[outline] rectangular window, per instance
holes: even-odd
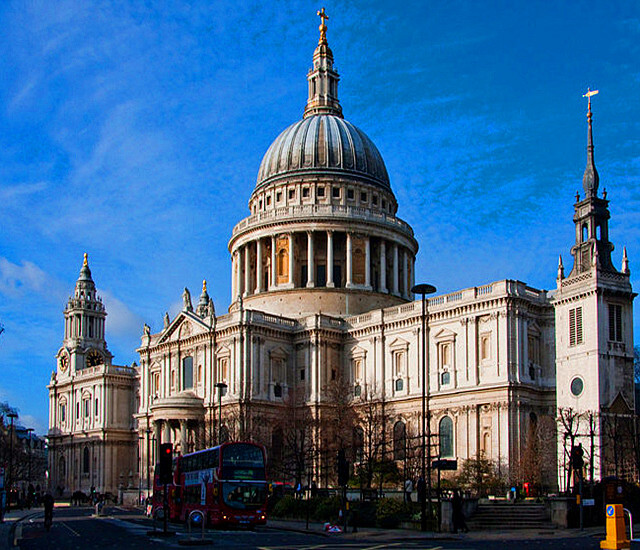
[[[95,400],[95,416],[97,417],[99,413],[99,402],[97,398]]]
[[[618,304],[609,304],[608,308],[609,310],[609,340],[615,342],[623,342],[622,323],[622,306]]]
[[[582,309],[582,307],[578,307],[569,310],[569,345],[572,346],[578,345],[583,343]]]
[[[348,189],[347,192],[347,197],[349,200],[353,200],[354,198],[354,190],[352,189]]]
[[[340,188],[338,187],[333,187],[332,190],[332,194],[333,198],[340,198]]]
[[[288,196],[289,200],[293,200],[295,196],[295,190],[293,189],[289,189],[288,192]]]
[[[373,195],[372,199],[373,205],[377,205],[378,203],[378,197],[377,195]]]
[[[78,401],[76,404],[76,420],[79,420],[80,418],[80,404]]]
[[[276,195],[276,202],[281,202],[282,198],[282,192],[277,192]]]
[[[308,187],[304,187],[302,190],[302,194],[303,198],[308,198],[309,196],[309,189]]]
[[[61,423],[64,423],[66,420],[66,405],[61,405],[60,408],[60,419]]]
[[[318,187],[317,190],[317,196],[320,197],[324,197],[325,195],[325,188],[323,187]]]
[[[300,369],[300,380],[303,381],[305,380],[305,369]]]
[[[266,199],[266,203],[268,207],[271,203],[271,196],[267,196]]]
[[[367,193],[363,192],[361,192],[361,202],[366,203],[367,201]]]
[[[85,417],[89,417],[90,413],[90,400],[88,399],[84,399],[83,401],[84,415]]]

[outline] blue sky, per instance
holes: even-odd
[[[46,430],[49,379],[62,338],[64,303],[73,289],[85,250],[108,311],[107,340],[118,364],[131,364],[144,321],[159,330],[165,310],[176,313],[184,285],[197,295],[204,277],[219,313],[227,310],[230,296],[230,261],[226,245],[233,225],[248,214],[247,204],[263,153],[281,130],[301,117],[307,94],[306,75],[318,37],[317,3],[285,1],[264,3],[242,2],[37,1],[0,3],[0,319],[6,330],[0,337],[0,399],[20,408],[22,422]],[[619,267],[623,245],[627,245],[635,288],[639,290],[640,250],[640,117],[638,109],[640,78],[640,4],[633,2],[403,2],[327,2],[328,37],[341,78],[339,93],[345,117],[372,137],[384,157],[399,204],[399,215],[413,226],[421,248],[417,260],[418,279],[431,282],[444,292],[510,277],[540,288],[554,288],[558,253],[569,270],[574,194],[580,187],[586,159],[586,87],[600,89],[593,104],[596,165],[611,202],[610,236],[615,246],[614,261]]]

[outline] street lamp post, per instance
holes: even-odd
[[[427,527],[426,504],[426,497],[429,496],[429,511],[431,511],[431,446],[429,392],[429,380],[428,357],[426,350],[428,340],[426,334],[426,322],[427,320],[426,309],[427,304],[426,295],[434,293],[436,289],[433,285],[425,284],[417,284],[411,290],[412,294],[421,294],[422,308],[421,320],[422,328],[422,442],[421,465],[421,473],[423,484],[426,482],[426,491],[423,489],[421,493],[421,530],[426,531]],[[426,456],[425,453],[425,438],[426,440]]]
[[[222,409],[222,399],[223,391],[228,387],[226,383],[222,382],[215,383],[215,386],[218,390],[219,406],[218,429],[218,445],[221,445],[222,431],[221,415]]]
[[[146,456],[147,460],[146,469],[146,481],[147,497],[151,496],[150,495],[150,463],[151,445],[150,445],[152,429],[149,426],[146,430],[147,440],[147,451]]]
[[[14,421],[18,416],[16,413],[12,412],[7,414],[7,417],[10,418],[10,443],[9,466],[9,473],[7,487],[7,510],[10,510],[11,504],[11,491],[13,483],[13,441],[15,433],[14,428]]]
[[[27,432],[29,436],[28,443],[29,447],[28,460],[28,467],[27,490],[30,492],[27,498],[30,502],[31,497],[32,497],[30,489],[31,485],[31,474],[32,452],[32,439],[31,435],[35,428],[27,428]]]

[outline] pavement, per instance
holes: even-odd
[[[587,537],[604,540],[605,536],[604,526],[589,527],[581,531],[577,529],[567,529],[550,527],[545,529],[484,530],[472,531],[466,533],[434,532],[425,532],[409,529],[386,529],[370,527],[358,527],[356,534],[350,526],[347,533],[335,534],[326,533],[323,523],[310,521],[307,528],[306,521],[292,520],[269,519],[267,528],[278,529],[314,534],[320,534],[330,537],[338,536],[345,539],[356,540],[363,538],[377,540],[384,542],[400,541],[410,539],[447,540],[454,541],[458,540],[471,541],[475,540],[482,541],[498,540],[503,541],[554,539]],[[640,525],[634,527],[634,533],[640,532]]]
[[[370,527],[359,527],[355,533],[349,525],[347,533],[335,534],[327,533],[323,523],[314,521],[294,520],[269,519],[266,529],[277,529],[352,540],[365,539],[378,540],[382,543],[412,539],[426,539],[436,541],[440,540],[483,541],[497,540],[504,541],[553,539],[586,537],[601,540],[605,538],[604,526],[588,527],[581,531],[577,529],[550,528],[544,529],[493,530],[472,531],[467,533],[449,533],[423,532],[410,529],[386,529]],[[0,550],[10,549],[14,548],[14,541],[19,538],[22,528],[20,523],[43,514],[43,508],[32,508],[28,510],[13,510],[5,514],[4,522],[0,524]],[[634,533],[640,533],[640,524],[634,526]]]
[[[35,517],[44,513],[43,507],[37,508],[34,507],[30,509],[15,510],[15,509],[5,513],[3,522],[0,522],[0,550],[10,549],[15,547],[15,539],[21,535],[21,528],[20,523],[32,517]]]

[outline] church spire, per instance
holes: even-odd
[[[313,68],[308,72],[309,94],[304,113],[304,117],[320,114],[329,114],[342,117],[342,110],[338,98],[337,91],[339,76],[333,67],[333,54],[328,45],[326,34],[327,29],[326,22],[329,17],[323,8],[316,13],[321,19],[319,41],[313,56]]]
[[[592,122],[591,97],[599,93],[598,90],[591,91],[588,87],[588,92],[582,96],[588,98],[588,114],[587,112],[588,127],[587,163],[583,177],[583,187],[587,198],[596,197],[599,184],[599,176],[595,165],[594,154],[594,150],[592,130]]]

